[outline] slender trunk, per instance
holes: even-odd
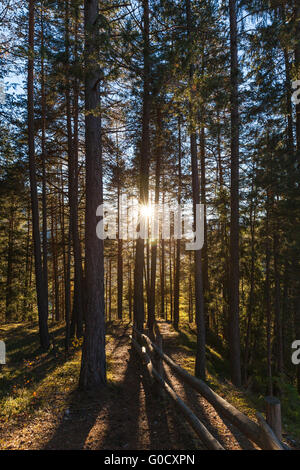
[[[267,322],[267,366],[268,388],[268,393],[271,397],[273,394],[272,368],[272,356],[271,333],[272,320],[271,316],[270,293],[270,254],[269,231],[269,195],[267,195],[267,202],[266,225],[266,270],[265,293],[266,312]]]
[[[172,238],[170,238],[169,245],[169,280],[170,290],[169,288],[170,294],[170,321],[173,322],[173,286],[172,263]]]
[[[131,265],[129,260],[128,267],[128,281],[129,285],[128,290],[128,298],[129,316],[129,320],[132,321],[132,278]]]
[[[300,81],[300,7],[299,2],[295,1],[296,31],[295,37],[296,41],[295,52],[295,60],[296,78]],[[296,135],[297,147],[298,155],[300,155],[300,103],[296,105]],[[295,322],[297,338],[299,338],[300,334],[300,299],[298,294],[296,301]],[[297,387],[300,395],[300,364],[297,367]]]
[[[44,293],[47,312],[47,319],[48,317],[48,251],[47,228],[47,185],[46,162],[46,150],[45,146],[46,142],[46,99],[45,82],[44,37],[44,29],[43,12],[42,10],[41,25],[41,136],[42,170],[42,229],[43,267],[43,271]]]
[[[112,319],[112,261],[113,260],[109,259],[109,309],[108,307],[109,314],[109,320],[111,323]]]
[[[295,22],[296,26],[295,37],[295,63],[296,77],[299,81],[300,79],[300,6],[298,1],[295,1]],[[296,131],[297,149],[300,154],[300,103],[296,105]]]
[[[108,274],[108,261],[106,258],[105,269],[105,322],[109,321],[108,320],[108,283],[109,279]]]
[[[291,97],[292,95],[291,80],[290,69],[290,65],[288,53],[288,49],[284,48],[285,68],[285,72],[286,78],[285,82],[286,90],[286,102],[287,124],[287,132],[288,150],[292,152],[294,147],[293,124],[293,114]]]
[[[34,137],[35,132],[34,127],[34,25],[35,23],[34,0],[29,0],[29,35],[28,76],[27,88],[28,100],[28,140],[29,162],[30,184],[31,195],[32,215],[33,237],[35,265],[36,286],[39,321],[39,331],[41,347],[46,350],[49,348],[49,342],[48,321],[46,296],[42,262],[40,233],[39,222],[39,215],[38,198],[36,176],[35,146]]]
[[[105,320],[104,315],[105,311],[104,298],[104,247],[103,240],[99,240],[96,235],[96,228],[97,220],[96,213],[97,209],[103,202],[102,162],[101,126],[100,103],[100,90],[101,72],[97,59],[98,55],[99,27],[97,22],[99,13],[99,2],[95,0],[84,0],[85,49],[85,135],[86,157],[86,214],[85,225],[86,229],[85,238],[85,263],[86,271],[85,276],[86,284],[85,288],[86,310],[86,322],[79,384],[82,389],[94,389],[106,384],[105,332]]]
[[[120,202],[121,194],[121,171],[119,159],[118,130],[116,134],[117,138],[117,193],[118,203],[117,201],[118,207],[118,246],[117,269],[117,309],[118,319],[121,320],[123,316],[123,242],[121,234],[121,210],[122,210]]]
[[[275,310],[276,332],[277,359],[277,365],[278,373],[281,374],[283,373],[283,362],[284,364],[283,355],[283,348],[282,325],[281,311],[280,292],[280,280],[279,276],[278,255],[278,248],[279,244],[278,235],[278,227],[276,227],[274,232],[273,239],[273,253],[274,267],[275,289],[275,300],[274,304]]]
[[[237,7],[236,0],[229,0],[230,20],[230,37],[231,59],[231,215],[230,238],[230,344],[230,355],[231,377],[233,384],[239,387],[241,386],[241,370],[240,347],[239,308],[239,113],[238,90],[238,56],[237,33]]]
[[[150,147],[150,131],[149,127],[150,121],[150,46],[149,23],[149,0],[142,0],[143,10],[143,58],[144,62],[143,73],[143,101],[142,124],[142,136],[140,158],[140,188],[139,201],[140,205],[148,205],[149,169]],[[144,260],[144,239],[138,238],[136,245],[136,254],[134,280],[134,318],[136,325],[139,330],[143,330],[144,320],[144,290],[143,282]]]
[[[205,325],[204,310],[203,287],[202,254],[202,250],[195,250],[194,254],[195,268],[195,293],[197,336],[197,345],[195,369],[195,375],[200,378],[205,379],[206,372],[205,343]],[[192,170],[192,191],[193,197],[194,229],[196,228],[197,210],[199,210],[200,198],[200,191],[198,167],[197,146],[196,132],[194,123],[195,119],[194,99],[192,97],[189,104],[190,106],[190,130],[189,128],[190,138],[191,164]],[[187,32],[189,54],[191,55],[191,52],[193,44],[192,31],[193,33],[193,23],[191,13],[191,0],[186,0]],[[194,64],[190,63],[190,85],[192,96],[193,92]]]
[[[70,69],[69,57],[70,53],[69,24],[69,0],[65,0],[65,44],[66,66],[66,85],[65,94],[66,106],[67,128],[68,162],[68,182],[69,186],[68,190],[70,213],[70,229],[73,246],[74,262],[74,290],[71,329],[70,333],[72,337],[76,334],[79,339],[83,334],[83,312],[82,289],[82,267],[80,242],[78,232],[78,82],[76,78],[74,84],[74,135],[72,131],[71,106],[71,96]],[[75,37],[75,44],[77,44],[77,40]]]
[[[166,319],[165,308],[165,241],[161,234],[161,255],[160,262],[161,260],[160,290],[161,302],[160,311],[160,315],[164,318]],[[164,208],[165,200],[165,192],[164,185],[165,183],[164,172],[163,170],[162,179],[162,192],[163,190],[162,201],[163,206]],[[164,213],[163,216],[164,218]]]
[[[249,305],[248,309],[247,328],[246,333],[245,348],[244,371],[244,381],[246,384],[248,377],[248,369],[250,350],[250,337],[252,320],[253,316],[254,306],[254,280],[255,258],[255,211],[254,202],[252,198],[250,208],[250,221],[251,243],[251,261],[250,282]],[[252,193],[253,191],[253,179],[252,181]]]
[[[23,312],[22,319],[24,320],[27,316],[28,304],[29,284],[30,262],[30,257],[31,251],[30,247],[31,243],[31,237],[30,216],[30,203],[29,201],[27,212],[27,226],[26,247],[26,252],[25,271],[24,288],[23,299],[24,297],[23,304]]]
[[[202,109],[200,135],[200,152],[201,174],[201,203],[204,208],[204,242],[202,252],[203,278],[203,288],[204,304],[205,312],[206,326],[209,327],[209,314],[208,310],[209,300],[208,296],[209,294],[208,261],[208,257],[207,234],[208,233],[207,226],[207,220],[206,197],[206,162],[205,139],[205,130],[203,121],[204,119],[204,113]]]
[[[117,274],[117,282],[118,294],[117,292],[118,298],[118,307],[117,305],[118,319],[122,321],[123,315],[123,260],[122,256],[123,250],[123,244],[121,239],[118,239],[118,253]]]
[[[157,245],[158,241],[156,239],[152,241],[151,250],[151,273],[150,288],[149,303],[148,324],[148,328],[152,333],[155,319],[156,291],[156,282],[157,260]],[[161,112],[160,108],[157,109],[156,132],[156,160],[155,183],[155,211],[157,211],[159,200],[160,179],[161,167],[162,145],[162,127]],[[155,212],[154,217],[156,221],[159,215]]]
[[[299,295],[297,295],[295,301],[294,320],[294,328],[296,336],[296,338],[300,338],[300,299]],[[295,367],[297,367],[296,372],[296,380],[298,393],[300,396],[300,364],[299,364]]]
[[[193,323],[194,318],[193,311],[193,293],[192,274],[192,254],[190,250],[189,255],[189,298],[189,323]]]
[[[55,211],[52,205],[51,212],[51,235],[52,253],[53,275],[52,288],[54,291],[53,299],[54,298],[52,313],[53,311],[52,318],[56,321],[60,321],[59,300],[59,293],[58,270],[58,264],[57,241],[57,221],[55,215]]]
[[[60,309],[64,312],[65,324],[66,328],[65,333],[65,349],[67,353],[69,347],[70,331],[70,322],[71,300],[70,272],[71,252],[71,234],[70,221],[66,232],[65,222],[64,201],[64,188],[63,169],[61,164],[61,185],[60,208],[60,220],[62,241],[63,253],[64,292],[64,302],[61,303],[62,309]]]
[[[221,154],[221,125],[220,121],[219,110],[217,112],[217,168],[218,170],[217,175],[217,179],[219,184],[219,188],[220,192],[223,188],[223,182],[224,184],[223,177],[223,170]]]
[[[179,324],[179,310],[180,288],[180,276],[181,254],[181,242],[179,237],[176,241],[176,256],[175,267],[174,290],[174,328],[178,330]],[[181,204],[181,196],[182,174],[182,170],[181,166],[182,160],[182,154],[181,131],[181,119],[179,116],[178,121],[178,197],[177,201],[179,207]]]
[[[10,207],[9,226],[8,240],[7,255],[7,261],[6,284],[6,322],[10,322],[12,318],[11,304],[12,298],[12,291],[13,269],[13,264],[14,242],[14,203],[12,202]]]
[[[147,228],[148,234],[148,238],[146,241],[146,252],[145,273],[145,282],[147,298],[147,319],[149,318],[149,314],[150,296],[150,291],[151,275],[150,271],[151,267],[150,250],[149,236],[150,232],[150,225],[149,220],[147,220],[148,230]]]

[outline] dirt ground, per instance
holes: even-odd
[[[138,356],[131,348],[129,335],[132,328],[122,325],[114,328],[112,341],[107,345],[107,352],[113,363],[110,385],[98,393],[86,393],[74,392],[67,408],[63,414],[57,415],[54,408],[43,409],[31,419],[23,420],[2,426],[0,439],[7,449],[55,449],[59,450],[74,449],[131,450],[184,450],[205,449],[198,438],[166,398],[161,398],[152,387]],[[198,417],[225,449],[254,449],[253,445],[232,426],[224,421],[205,399],[176,379],[169,369],[165,366],[165,376],[180,397],[191,407]],[[178,349],[177,334],[164,322],[160,326],[164,341],[164,350],[180,364],[184,353]]]

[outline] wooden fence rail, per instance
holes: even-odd
[[[131,336],[133,346],[138,353],[142,359],[148,371],[149,377],[152,382],[155,380],[161,386],[168,396],[183,415],[185,418],[208,449],[213,450],[225,450],[222,446],[211,434],[192,411],[181,399],[161,376],[153,366],[152,362],[149,355],[147,353],[145,348],[140,346],[136,340]]]
[[[146,345],[150,352],[152,353],[156,352],[166,364],[168,364],[175,373],[188,384],[202,395],[218,412],[253,442],[258,445],[261,449],[270,450],[285,450],[282,444],[273,433],[268,433],[265,425],[263,425],[261,419],[258,424],[241,412],[211,389],[204,381],[193,376],[179,366],[155,344],[151,341],[149,337],[141,333],[134,327],[134,332],[141,342]]]

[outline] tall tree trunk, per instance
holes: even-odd
[[[12,300],[12,292],[13,270],[13,264],[14,242],[14,203],[15,202],[11,201],[10,209],[9,222],[8,242],[7,251],[7,260],[6,283],[6,297],[5,318],[6,322],[10,322],[12,318],[11,304]]]
[[[152,333],[155,319],[156,293],[156,283],[157,261],[157,246],[158,240],[156,239],[152,241],[151,248],[151,273],[150,288],[149,303],[148,324],[148,328]],[[162,128],[161,111],[159,106],[157,110],[156,129],[156,146],[155,150],[156,156],[155,184],[155,211],[154,217],[156,221],[158,217],[157,211],[159,202],[160,179],[161,167],[162,145]]]
[[[294,328],[296,336],[296,338],[300,339],[300,298],[298,293],[297,293],[295,301],[294,320]],[[296,372],[296,380],[298,393],[300,396],[300,364],[299,364],[295,367],[297,367]]]
[[[55,321],[60,321],[59,300],[59,290],[58,273],[58,269],[57,238],[57,222],[53,205],[52,204],[51,211],[51,234],[52,254],[53,276],[53,280],[52,280],[54,293],[53,297],[54,299],[52,311],[53,312],[52,316]]]
[[[284,48],[285,68],[285,72],[286,78],[285,82],[286,90],[286,102],[287,124],[287,133],[288,147],[289,151],[293,151],[294,147],[293,124],[293,114],[291,97],[292,95],[291,79],[290,70],[290,65],[288,53],[288,49]]]
[[[140,177],[139,200],[140,205],[148,205],[148,199],[149,174],[150,132],[149,128],[150,120],[150,47],[149,24],[149,0],[142,0],[143,10],[143,57],[144,61],[143,72],[143,101],[142,124],[142,136],[140,158]],[[134,318],[136,326],[139,330],[143,330],[144,320],[144,289],[143,283],[144,261],[144,239],[138,237],[136,244],[136,254],[134,280]]]
[[[300,81],[300,7],[299,2],[295,1],[296,30],[295,39],[296,39],[295,54],[295,58],[296,78]],[[298,161],[300,154],[300,103],[296,105],[296,136],[298,156]],[[300,298],[298,294],[296,300],[295,322],[297,338],[299,338],[300,332]],[[297,365],[297,384],[298,392],[300,395],[300,365]],[[297,273],[298,269],[295,267]],[[299,287],[298,281],[297,283],[298,287]]]
[[[34,27],[35,23],[34,0],[29,0],[29,40],[28,63],[27,91],[28,107],[28,140],[29,162],[30,183],[32,212],[33,240],[34,247],[35,269],[37,300],[39,319],[39,331],[41,347],[46,350],[49,348],[48,313],[42,262],[40,233],[39,222],[39,215],[38,198],[36,176],[35,146],[34,137],[35,132],[34,127]]]
[[[81,249],[78,228],[78,81],[76,77],[74,80],[74,105],[73,107],[74,129],[72,133],[71,104],[70,62],[69,56],[70,54],[69,21],[69,0],[65,0],[65,38],[66,72],[66,91],[65,89],[66,101],[67,131],[68,157],[68,171],[70,222],[71,236],[73,245],[74,263],[74,289],[71,328],[70,334],[72,338],[76,334],[79,339],[83,334],[83,311],[82,288],[82,270]],[[77,61],[77,43],[78,39],[75,36],[75,56]]]
[[[108,316],[110,323],[112,320],[112,261],[110,257],[109,262],[109,301],[108,312]]]
[[[295,36],[295,62],[296,76],[299,81],[300,79],[300,6],[298,1],[296,0],[295,3],[295,23],[296,27]],[[299,153],[300,151],[300,103],[296,105],[296,129],[297,145],[297,149]]]
[[[27,312],[29,304],[28,305],[29,283],[30,266],[31,246],[31,240],[30,211],[30,200],[28,205],[27,212],[27,227],[26,246],[26,250],[25,273],[24,285],[23,300],[23,313],[22,318],[24,321],[27,316],[28,312]]]
[[[238,89],[238,56],[237,33],[237,7],[236,0],[229,0],[230,22],[230,38],[231,60],[231,214],[230,237],[230,344],[230,356],[231,378],[233,383],[240,388],[241,385],[241,370],[240,347],[239,308],[239,112]]]
[[[253,316],[254,306],[254,291],[255,287],[254,282],[255,256],[255,220],[256,222],[255,204],[252,196],[250,207],[250,216],[251,250],[251,260],[250,283],[250,288],[248,310],[247,327],[246,332],[245,347],[244,370],[244,381],[246,384],[248,377],[248,368],[250,352],[250,337],[252,320]],[[251,190],[253,193],[254,185],[254,175],[252,181],[252,186]],[[255,174],[255,170],[253,167],[253,174]]]
[[[48,317],[48,251],[47,228],[47,188],[46,159],[46,100],[45,79],[44,48],[45,50],[44,41],[44,17],[43,7],[42,5],[41,20],[41,136],[42,170],[42,229],[43,267],[43,273],[44,289],[45,301],[47,312],[47,319]]]
[[[86,232],[85,236],[86,250],[85,259],[86,277],[86,327],[85,331],[79,384],[82,389],[95,389],[106,384],[105,331],[104,280],[104,247],[103,240],[99,240],[96,235],[96,226],[97,222],[96,213],[97,209],[103,202],[102,167],[101,127],[100,104],[100,82],[102,73],[97,62],[99,43],[99,26],[97,22],[99,13],[99,0],[84,0],[85,51],[85,134],[86,156],[86,217],[85,222]]]
[[[224,184],[223,177],[223,170],[221,154],[221,126],[219,112],[219,108],[217,111],[217,160],[218,158],[217,163],[218,170],[217,179],[219,184],[219,188],[220,192],[223,188],[223,182]]]
[[[160,265],[161,270],[160,277],[160,315],[164,318],[166,319],[165,308],[165,241],[162,235],[162,233],[160,230],[161,242],[161,254],[160,261],[161,267]],[[163,161],[162,164],[162,193],[163,191],[162,198],[162,204],[164,208],[165,200],[165,178],[164,174]],[[163,213],[163,217],[164,219],[164,215]]]
[[[278,247],[279,243],[278,236],[278,226],[274,229],[273,240],[273,251],[274,269],[275,291],[275,296],[274,305],[275,311],[276,333],[277,365],[277,369],[279,374],[283,374],[283,362],[284,364],[283,355],[283,348],[282,325],[281,311],[280,290],[280,284],[278,260]]]
[[[121,212],[123,209],[121,206],[121,171],[119,159],[118,131],[116,129],[117,149],[117,180],[118,216],[117,222],[118,224],[118,242],[117,240],[118,245],[117,264],[117,309],[118,319],[121,320],[123,316],[123,243],[121,231],[122,229],[121,224],[121,220],[122,216]]]
[[[194,318],[193,311],[193,293],[192,274],[192,254],[190,250],[189,255],[189,262],[188,266],[189,278],[189,323],[193,323]]]
[[[205,343],[206,341],[204,309],[203,288],[202,255],[202,250],[195,250],[194,254],[195,260],[195,293],[196,313],[197,335],[197,347],[195,369],[195,375],[200,378],[205,379],[206,373]],[[194,100],[192,95],[190,102],[190,130],[189,128],[190,138],[191,164],[192,168],[192,190],[193,196],[194,228],[196,228],[197,212],[200,202],[200,190],[198,168],[197,145],[196,131],[194,122],[196,114],[194,108]],[[191,0],[186,0],[187,30],[189,56],[191,56],[193,23],[191,15]],[[194,64],[192,63],[190,58],[190,87],[193,91]]]
[[[271,315],[270,294],[270,253],[269,230],[269,194],[267,194],[267,200],[266,223],[266,269],[265,292],[266,313],[267,321],[267,366],[268,388],[268,393],[271,397],[273,394],[272,368],[272,350],[271,337],[272,319]]]
[[[117,306],[118,319],[122,321],[123,315],[123,242],[120,236],[118,236],[118,251],[117,272],[117,295],[118,299]],[[119,224],[119,218],[118,216],[118,226]]]
[[[172,323],[174,319],[173,316],[173,284],[172,265],[172,238],[170,238],[169,243],[169,284],[170,288],[169,290],[170,294],[169,299],[170,297],[170,320]]]
[[[174,285],[174,328],[178,330],[179,324],[179,310],[180,288],[180,276],[181,254],[181,241],[179,237],[176,241],[176,255]],[[181,204],[181,196],[182,174],[182,154],[181,131],[181,116],[178,119],[178,197],[177,201],[179,207]]]
[[[132,274],[130,261],[129,259],[128,268],[128,302],[129,316],[129,320],[132,321]]]
[[[200,129],[200,153],[201,175],[201,203],[204,208],[204,242],[202,252],[203,278],[203,287],[204,305],[206,322],[206,326],[209,327],[209,313],[208,309],[209,301],[209,289],[208,266],[208,253],[207,236],[208,232],[207,227],[207,219],[206,196],[206,161],[205,138],[204,115],[204,110],[202,109]]]
[[[108,280],[109,282],[108,269],[108,260],[106,257],[105,270],[104,269],[105,277],[105,322],[109,321],[108,320],[108,289],[109,285]]]
[[[68,225],[67,232],[66,234],[65,219],[65,214],[64,207],[65,209],[64,198],[64,188],[63,167],[61,163],[60,173],[61,181],[60,208],[60,221],[62,241],[63,253],[63,266],[64,292],[61,294],[64,295],[64,303],[62,300],[60,312],[64,312],[65,324],[65,350],[67,353],[69,348],[70,330],[70,323],[71,301],[71,287],[70,283],[71,269],[70,265],[71,261],[71,232],[70,221]]]

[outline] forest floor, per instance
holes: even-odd
[[[78,377],[80,368],[80,345],[74,343],[67,359],[63,352],[63,326],[52,327],[56,348],[46,354],[39,351],[36,328],[31,325],[7,325],[0,327],[1,339],[6,339],[8,363],[0,372],[0,449],[60,449],[151,450],[185,450],[204,449],[202,444],[189,426],[185,424],[170,402],[156,395],[136,354],[130,345],[131,324],[115,323],[108,326],[107,345],[107,387],[97,393],[82,393],[77,390]],[[165,376],[179,395],[192,409],[203,423],[226,449],[255,449],[254,445],[243,436],[231,425],[220,417],[214,409],[205,399],[177,380],[166,365]],[[160,322],[164,350],[180,365],[190,371],[194,366],[193,337],[187,332],[178,333],[167,322]],[[255,408],[242,392],[237,391],[228,382],[220,383],[210,374],[209,383],[221,394],[244,412],[253,418]]]

